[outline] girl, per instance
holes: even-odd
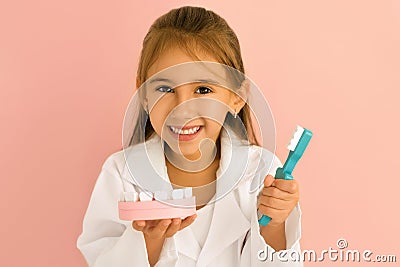
[[[125,150],[114,153],[105,162],[93,191],[83,224],[83,233],[78,237],[77,245],[90,266],[104,267],[117,266],[273,266],[303,266],[299,258],[300,220],[301,212],[298,204],[299,192],[296,180],[275,180],[272,175],[281,164],[278,158],[260,146],[253,131],[249,104],[240,92],[249,90],[245,82],[235,93],[220,86],[202,82],[187,83],[177,86],[154,86],[152,90],[145,86],[155,82],[154,75],[184,63],[200,61],[218,63],[244,73],[244,69],[238,39],[225,20],[213,12],[200,7],[187,6],[172,10],[155,21],[144,39],[137,75],[137,85],[140,101],[136,107],[139,111],[138,120]],[[193,187],[196,200],[197,215],[184,218],[125,222],[118,218],[118,203],[121,192],[130,186],[139,192],[141,187],[137,180],[151,181],[150,170],[140,163],[141,157],[129,162],[125,153],[138,153],[145,150],[159,176],[164,178],[172,188],[183,187]],[[211,119],[203,114],[195,116],[187,110],[196,107],[191,100],[208,100],[207,107],[214,102],[218,111],[201,105],[202,112],[207,111],[223,119]],[[237,161],[232,165],[228,156],[242,155],[245,150],[251,160],[243,175],[238,175]],[[204,168],[187,170],[179,167],[173,160],[194,162],[200,159],[209,159]],[[237,183],[232,181],[232,189],[221,192],[221,178],[226,171],[231,181],[238,177]],[[243,142],[243,136],[228,125],[239,120],[243,122],[248,142]],[[257,210],[273,219],[267,226],[260,226],[257,219]],[[265,180],[255,192],[250,192],[249,188],[260,179]],[[212,141],[215,146],[201,146],[205,139]],[[257,157],[261,157],[264,167],[257,166]],[[177,78],[185,76],[184,72],[175,71]],[[179,126],[168,123],[172,120],[180,121]],[[135,138],[142,132],[145,138]],[[162,94],[154,101],[154,94]]]

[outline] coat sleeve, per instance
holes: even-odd
[[[286,234],[286,240],[287,246],[285,250],[281,250],[277,252],[269,245],[265,241],[260,233],[260,229],[257,218],[257,214],[255,212],[251,222],[251,228],[249,237],[250,241],[251,253],[250,251],[251,259],[251,267],[264,266],[285,267],[283,266],[299,267],[303,266],[299,241],[301,236],[300,227],[301,212],[298,203],[287,219],[285,228]]]
[[[287,246],[285,250],[281,250],[277,252],[269,245],[265,241],[263,237],[260,233],[260,226],[258,222],[257,209],[256,202],[254,208],[251,214],[250,225],[250,231],[245,243],[243,250],[241,262],[242,262],[241,266],[249,266],[253,267],[264,266],[285,267],[283,266],[299,267],[303,266],[300,247],[301,229],[301,211],[298,203],[287,218],[285,223],[286,245]],[[274,155],[274,162],[268,173],[274,176],[277,168],[282,166],[280,160]],[[262,187],[254,193],[257,195],[262,189]]]
[[[120,220],[118,216],[118,203],[123,187],[123,183],[115,161],[110,156],[104,164],[100,174],[95,184],[83,222],[83,230],[77,241],[77,246],[85,258],[90,267],[107,267],[114,266],[119,267],[142,266],[149,266],[145,242],[142,232],[137,231],[131,227],[131,222]],[[165,242],[160,258],[160,264],[155,265],[158,267],[175,265],[176,259],[169,254],[164,252],[174,249],[169,247],[173,243]]]

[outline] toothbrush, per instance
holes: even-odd
[[[139,193],[135,192],[122,192],[120,201],[118,203],[119,215],[119,219],[132,221],[133,220],[154,220],[172,218],[184,218],[192,215],[196,213],[196,205],[195,198],[192,194],[192,187],[187,187],[189,188],[177,189],[170,191],[159,191],[153,192],[143,191]]]
[[[279,167],[276,172],[275,177],[277,179],[293,180],[292,172],[297,163],[303,154],[312,136],[313,135],[311,131],[304,128],[300,126],[298,126],[287,148],[290,150],[288,157],[282,168]],[[260,225],[265,226],[269,223],[271,219],[269,216],[263,215],[257,210],[258,216],[258,221]]]

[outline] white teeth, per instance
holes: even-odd
[[[184,196],[185,198],[189,198],[192,197],[192,189],[190,186],[189,188],[185,188],[184,191]]]
[[[169,126],[172,131],[176,134],[186,135],[189,134],[193,134],[197,132],[200,128],[200,126],[195,127],[188,129],[182,130],[178,128],[172,127],[174,126]]]
[[[169,200],[177,200],[181,199],[190,198],[193,196],[191,187],[186,187],[188,188],[177,189],[170,191],[157,191],[153,194],[152,192],[144,191],[143,191],[139,193],[134,191],[132,193],[131,191],[127,192],[121,192],[120,199],[120,201],[130,202],[145,201],[153,201],[153,196],[155,201],[156,200],[162,201]]]
[[[182,189],[176,189],[172,191],[172,199],[174,200],[179,199],[183,199],[184,195],[184,190]]]
[[[135,202],[138,201],[139,197],[139,194],[136,192],[125,192],[123,193],[124,197],[124,200],[127,201]]]
[[[140,201],[149,201],[153,200],[153,194],[150,192],[141,191],[139,195]]]
[[[167,200],[168,198],[168,193],[165,191],[156,191],[154,194],[154,198],[157,200]]]

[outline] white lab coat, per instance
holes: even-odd
[[[278,158],[268,150],[255,146],[250,146],[250,159],[245,173],[233,189],[221,199],[215,202],[212,220],[206,242],[202,249],[198,244],[190,226],[178,232],[172,237],[166,239],[158,261],[155,267],[167,267],[216,266],[220,267],[291,266],[303,266],[302,261],[295,261],[288,255],[300,255],[300,247],[299,240],[301,236],[300,224],[301,212],[298,203],[286,220],[286,240],[287,248],[286,253],[282,258],[286,257],[287,261],[269,257],[263,261],[258,259],[259,250],[263,250],[269,253],[275,252],[273,248],[266,244],[259,232],[259,225],[257,219],[257,195],[262,186],[253,193],[249,193],[250,187],[256,184],[261,185],[264,178],[268,173],[274,175],[277,167],[283,166]],[[84,256],[89,266],[102,267],[116,267],[149,266],[143,233],[132,229],[131,222],[120,220],[118,216],[118,203],[121,193],[128,186],[137,186],[128,169],[123,150],[113,154],[105,161],[92,193],[83,223],[83,230],[77,241],[77,246]],[[159,174],[165,179],[169,180],[165,165],[165,160],[159,137],[156,135],[146,142],[146,150],[153,163]],[[242,143],[237,138],[235,134],[229,135],[234,139],[229,139],[224,128],[221,137],[221,152],[220,167],[217,172],[217,191],[218,189],[218,179],[228,166],[232,149],[241,149]],[[142,149],[144,144],[129,148],[133,151]],[[133,166],[137,168],[143,167],[139,164]],[[262,157],[261,165],[257,162]],[[272,166],[268,164],[273,160]]]

